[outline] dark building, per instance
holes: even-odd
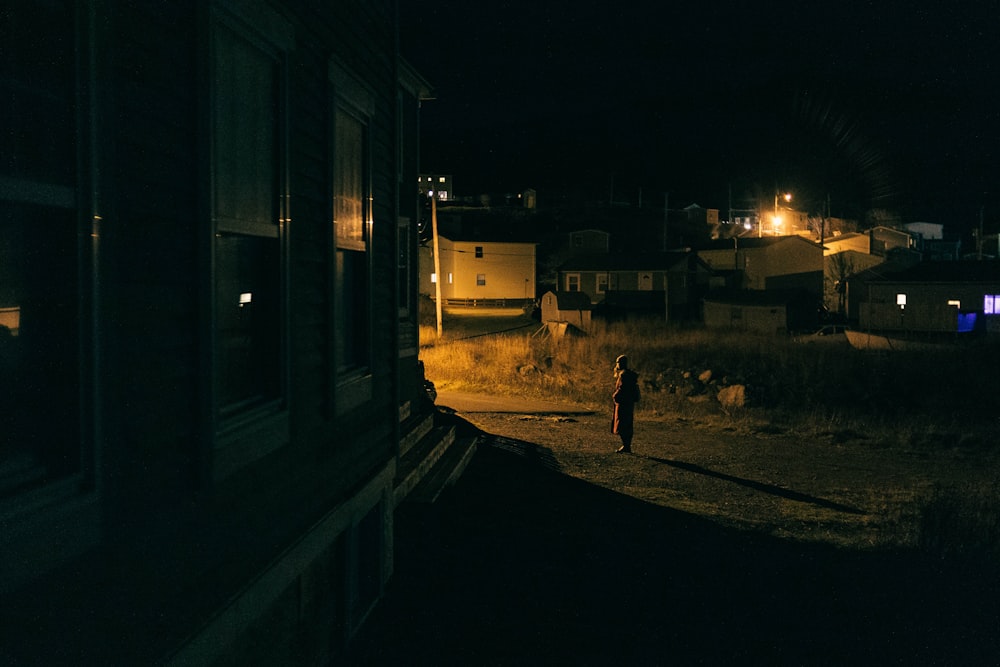
[[[5,107],[0,168],[0,585],[0,662],[10,664],[311,664],[337,656],[377,601],[392,570],[392,542],[402,440],[428,413],[417,354],[416,127],[426,84],[399,59],[394,1],[318,3],[301,0],[51,1],[8,4],[0,13],[4,67],[0,75]]]

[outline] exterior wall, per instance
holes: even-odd
[[[892,250],[897,248],[906,249],[911,248],[913,244],[912,237],[906,232],[886,227],[875,227],[868,232],[870,239],[870,253],[883,255]]]
[[[795,236],[789,236],[775,243],[754,247],[741,247],[735,242],[733,248],[717,248],[698,251],[698,256],[715,270],[741,269],[744,274],[744,288],[754,290],[762,290],[775,287],[775,279],[782,277],[795,277],[796,286],[820,294],[822,290],[822,275],[823,269],[822,252],[819,246]],[[787,288],[793,285],[781,284]]]
[[[95,0],[55,6],[52,19],[75,21],[77,72],[81,83],[71,104],[57,106],[81,127],[78,146],[66,145],[63,165],[84,164],[68,185],[56,171],[0,176],[3,210],[39,194],[30,207],[58,208],[70,224],[74,264],[62,269],[83,279],[72,295],[79,319],[49,333],[78,355],[63,376],[84,397],[65,427],[80,465],[0,500],[5,543],[0,552],[0,593],[5,611],[0,619],[0,662],[16,664],[321,664],[336,657],[376,603],[392,570],[392,488],[398,440],[402,335],[397,283],[398,267],[398,185],[417,176],[400,177],[396,34],[393,2],[340,3],[176,0],[153,3]],[[280,151],[280,218],[260,238],[278,238],[274,275],[265,287],[280,298],[280,337],[267,348],[278,360],[280,397],[236,423],[219,415],[219,309],[233,304],[219,302],[217,222],[212,202],[221,185],[212,178],[216,129],[212,116],[211,37],[222,20],[276,61],[276,138]],[[331,243],[332,99],[341,93],[363,102],[371,205],[364,291],[367,351],[362,369],[345,375],[333,363],[348,335],[335,327],[336,259]],[[25,423],[27,443],[55,419]],[[20,125],[45,109],[28,105],[15,109]],[[21,316],[19,339],[30,343],[32,318]],[[7,188],[8,176],[31,184],[31,188]],[[46,21],[25,32],[39,35],[53,26]]]
[[[786,241],[765,247],[757,262],[748,262],[746,269],[749,289],[766,289],[774,278],[782,276],[802,276],[801,286],[817,294],[822,294],[822,282],[823,262],[821,249],[816,245],[798,240],[797,237],[791,237]],[[815,285],[811,284],[814,278]]]
[[[939,240],[943,238],[943,225],[934,223],[925,222],[905,223],[904,228],[909,232],[917,234],[925,240]]]
[[[830,311],[839,313],[846,314],[846,297],[843,284],[846,279],[855,274],[866,270],[884,262],[884,258],[863,252],[846,250],[838,253],[827,255],[824,259],[824,303]]]
[[[444,201],[455,199],[457,194],[454,191],[452,174],[421,174],[418,179],[418,185],[420,192],[428,197],[437,196],[439,200]]]
[[[535,245],[530,243],[455,241],[439,237],[442,299],[461,299],[465,300],[484,299],[529,300],[535,298],[536,273]],[[434,270],[433,250],[429,248],[421,251],[421,291],[425,290],[433,297],[436,291],[430,277]],[[478,284],[479,276],[484,276],[485,284]],[[481,256],[477,258],[477,247],[482,249]]]
[[[588,330],[591,323],[591,310],[587,308],[577,308],[565,307],[560,302],[558,295],[550,291],[543,295],[541,302],[541,315],[543,323],[552,322],[566,322],[583,330]]]
[[[870,240],[868,236],[864,234],[848,234],[840,236],[831,237],[824,239],[824,255],[833,255],[841,252],[852,251],[858,253],[869,254],[870,244]]]
[[[608,252],[610,245],[610,234],[600,230],[582,230],[569,232],[569,249],[571,253],[604,253]]]
[[[707,328],[730,328],[763,333],[783,332],[787,330],[787,315],[785,306],[776,306],[744,305],[707,301],[704,305],[704,320]]]
[[[959,312],[977,311],[982,314],[984,295],[1000,295],[1000,284],[938,283],[913,283],[873,282],[868,285],[868,293],[859,310],[859,327],[864,328],[887,329],[911,329],[915,331],[941,331],[952,332],[957,330]],[[897,297],[900,293],[906,296],[906,306],[901,309],[897,304]],[[949,305],[949,301],[957,301],[959,305]]]

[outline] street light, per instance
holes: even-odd
[[[780,194],[776,189],[774,200],[773,227],[774,234],[777,235],[777,229],[780,227],[782,220],[778,212],[778,207],[779,195],[787,203],[791,202],[792,197],[791,193]]]

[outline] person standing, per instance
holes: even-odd
[[[630,453],[634,430],[634,408],[640,397],[637,373],[629,368],[629,362],[627,356],[621,354],[616,360],[614,372],[615,380],[615,388],[612,396],[613,404],[612,433],[621,437],[622,445],[618,448],[617,453]]]

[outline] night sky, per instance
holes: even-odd
[[[559,194],[638,203],[640,190],[647,205],[663,206],[665,192],[670,192],[670,208],[696,203],[723,211],[755,192],[793,191],[799,207],[816,212],[828,198],[833,216],[862,217],[870,209],[896,210],[905,221],[934,221],[955,232],[972,227],[983,207],[988,227],[1000,218],[1000,150],[1000,3],[994,0],[834,2],[604,2],[543,0],[473,3],[466,0],[436,0],[430,3],[400,2],[401,51],[432,85],[437,98],[423,105],[422,170],[454,174],[457,195],[537,189],[541,206]]]

